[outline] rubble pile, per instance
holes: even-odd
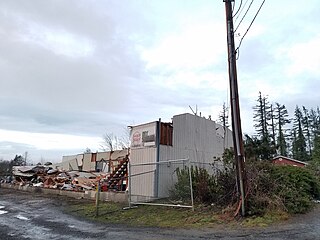
[[[22,186],[26,185],[30,186],[57,189],[75,191],[94,190],[98,184],[99,180],[107,177],[105,174],[103,175],[99,173],[88,172],[78,171],[63,171],[53,168],[49,166],[16,166],[13,170],[13,175],[12,184],[18,184]]]

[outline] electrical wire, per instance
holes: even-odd
[[[241,15],[242,12],[246,6],[249,0],[246,0],[242,8],[239,12],[237,17],[235,18],[234,23],[236,22]]]
[[[234,32],[236,32],[244,19],[246,16],[252,5],[254,1],[255,0],[252,0],[249,5],[245,13],[241,19],[239,23],[235,29]]]
[[[243,1],[244,0],[241,0],[239,7],[235,14],[232,16],[234,17],[238,14],[241,8]],[[233,14],[233,9],[232,12]],[[235,6],[235,3],[234,4]]]
[[[265,0],[263,0],[263,1],[260,6],[254,17],[251,22],[245,33],[242,37],[238,46],[235,51],[237,52],[240,48],[243,40],[246,35],[250,29],[255,20],[259,13],[261,9],[265,2]]]

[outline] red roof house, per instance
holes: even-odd
[[[272,163],[276,165],[290,165],[300,167],[305,167],[308,163],[293,159],[288,157],[282,156],[277,156],[272,159]]]

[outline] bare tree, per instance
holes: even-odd
[[[126,127],[123,128],[124,132],[121,138],[120,139],[120,144],[122,148],[122,149],[126,149],[130,148],[131,141],[130,138],[131,132],[130,128]]]
[[[112,133],[107,133],[102,136],[103,141],[101,145],[101,149],[104,151],[109,151],[114,152],[112,151],[119,150],[128,149],[130,146],[130,131],[128,128],[124,128],[124,133],[120,138],[118,137]]]
[[[116,150],[120,150],[122,149],[119,138],[112,133],[107,133],[103,135],[102,140],[103,138],[103,143],[101,145],[102,150],[105,151],[109,151],[114,152]]]

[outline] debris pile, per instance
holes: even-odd
[[[76,191],[94,190],[99,180],[108,176],[98,173],[78,171],[63,171],[53,168],[49,166],[15,166],[13,169],[13,173],[14,177],[12,181],[13,184],[18,184],[22,186],[26,185],[30,186],[56,189]]]

